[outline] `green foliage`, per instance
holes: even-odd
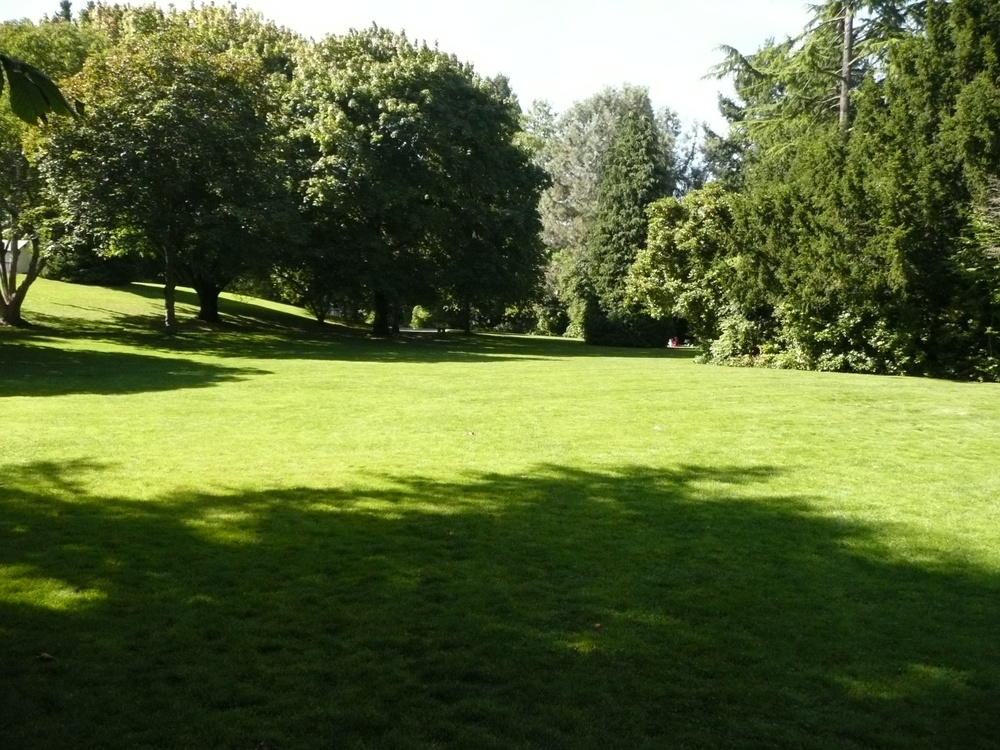
[[[434,315],[433,311],[419,305],[413,307],[409,324],[411,328],[420,329],[427,327],[431,322]]]
[[[652,348],[663,348],[678,332],[678,325],[671,319],[657,319],[647,315],[639,306],[626,307],[611,315],[606,313],[595,299],[584,300],[584,309],[581,324],[582,337],[586,343],[595,345]]]
[[[203,300],[202,318],[215,321],[218,295],[235,277],[267,262],[283,243],[294,243],[295,215],[285,181],[274,119],[273,76],[266,69],[254,41],[282,37],[253,14],[240,14],[233,8],[208,8],[165,12],[153,8],[100,10],[89,23],[110,28],[111,45],[100,54],[90,58],[81,74],[69,85],[87,104],[87,118],[56,129],[46,149],[45,167],[52,190],[62,205],[64,222],[98,241],[105,251],[152,253],[162,261],[167,285],[167,327],[173,327],[169,296],[177,280],[195,286]]]
[[[992,178],[986,185],[983,197],[975,209],[972,219],[974,246],[984,260],[1000,258],[1000,178]]]
[[[295,78],[293,110],[303,155],[302,198],[310,228],[310,250],[305,259],[308,278],[318,287],[339,286],[370,297],[379,334],[389,333],[391,309],[409,301],[443,302],[462,309],[466,327],[478,308],[491,309],[529,298],[538,285],[543,261],[538,235],[537,202],[544,178],[520,142],[520,112],[505,79],[483,79],[457,58],[375,26],[369,30],[328,37],[305,52]]]
[[[104,44],[103,35],[95,30],[62,19],[46,20],[37,23],[24,19],[3,22],[0,26],[0,37],[4,52],[26,61],[43,70],[52,81],[58,83],[78,72],[82,67],[87,57]]]
[[[77,117],[77,111],[66,99],[56,83],[80,70],[86,57],[100,41],[100,36],[61,17],[36,24],[28,20],[5,21],[0,26],[0,94],[6,89],[11,111],[24,122],[32,125],[46,122],[50,114]]]
[[[609,314],[616,314],[625,308],[623,279],[637,252],[645,246],[647,232],[646,207],[664,193],[663,179],[656,169],[657,150],[652,118],[629,112],[625,114],[605,157],[601,180],[598,185],[598,205],[595,220],[588,234],[587,276],[603,309]]]
[[[582,284],[585,307],[581,323],[585,340],[591,343],[642,346],[663,346],[667,341],[666,329],[626,300],[626,275],[637,255],[645,247],[647,231],[646,207],[666,192],[666,179],[658,162],[659,148],[651,109],[648,105],[645,112],[628,111],[624,114],[604,159],[601,177],[597,190],[597,211],[587,236],[587,251],[584,261]]]
[[[538,301],[532,304],[534,325],[532,330],[538,333],[555,336],[565,335],[570,323],[569,316],[563,303],[557,295],[551,293],[550,289],[546,288]]]
[[[995,259],[986,252],[983,217],[990,178],[1000,173],[1000,98],[996,86],[1000,18],[994,6],[977,0],[958,0],[919,9],[912,3],[830,4],[820,10],[865,11],[852,39],[842,13],[809,28],[800,39],[770,45],[749,58],[732,54],[728,63],[743,103],[728,110],[734,122],[728,140],[713,140],[714,157],[732,197],[727,200],[733,222],[720,235],[712,226],[700,227],[681,211],[651,236],[650,245],[660,252],[646,257],[633,269],[635,294],[651,309],[671,309],[686,317],[712,358],[721,361],[861,372],[927,374],[961,378],[995,377],[993,324],[998,276]],[[823,103],[836,82],[817,61],[835,61],[834,27],[859,55],[838,82],[849,85],[850,119],[836,118]],[[683,226],[689,226],[693,242],[683,239]],[[692,250],[704,247],[708,263]]]
[[[733,222],[730,205],[732,198],[717,184],[711,184],[700,190],[689,192],[683,199],[665,198],[650,205],[648,210],[649,222],[648,241],[629,270],[627,281],[627,297],[640,304],[654,318],[676,317],[685,320],[688,334],[699,344],[709,344],[719,333],[719,321],[727,307],[736,308],[737,275],[745,261],[729,245]]]
[[[539,208],[542,219],[542,236],[549,254],[545,280],[544,297],[562,308],[553,320],[568,317],[570,335],[580,336],[586,284],[580,285],[587,275],[588,256],[587,239],[597,219],[599,201],[598,188],[608,151],[627,113],[653,120],[656,142],[654,161],[667,193],[677,190],[687,177],[680,172],[683,166],[677,152],[680,127],[675,114],[667,109],[653,113],[647,89],[626,85],[619,88],[607,88],[569,108],[557,118],[544,102],[535,103],[527,118],[537,163],[547,171],[551,183],[542,196]]]
[[[791,122],[836,123],[843,129],[848,125],[851,93],[868,76],[881,74],[893,44],[921,26],[926,8],[926,0],[826,0],[813,5],[811,22],[800,35],[780,40],[771,40],[755,53],[745,55],[735,48],[724,46],[725,59],[713,70],[718,77],[733,76],[738,101],[727,101],[726,105],[739,134],[757,143],[770,140]]]
[[[45,278],[72,283],[113,286],[126,284],[143,278],[143,261],[135,255],[102,255],[92,246],[82,239],[70,236],[53,243],[49,246],[46,265],[42,274]],[[156,269],[150,269],[154,274]]]

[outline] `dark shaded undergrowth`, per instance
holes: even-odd
[[[818,515],[807,498],[764,495],[772,471],[681,466],[666,472],[628,465],[607,473],[544,465],[523,476],[482,475],[451,483],[402,476],[372,478],[377,489],[338,487],[168,496],[152,503],[86,495],[78,478],[103,467],[44,464],[5,469],[0,507],[0,565],[11,588],[0,596],[0,748],[252,748],[264,740],[270,748],[662,748],[666,747],[993,748],[1000,742],[1000,577],[957,560],[933,559],[918,565],[897,560],[878,528]]]

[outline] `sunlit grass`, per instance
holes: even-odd
[[[40,326],[26,331],[0,330],[0,408],[5,416],[0,505],[0,644],[0,747],[332,747],[806,747],[993,748],[1000,740],[1000,444],[1000,388],[991,385],[698,366],[685,353],[593,349],[575,342],[502,336],[412,336],[380,342],[273,305],[262,311],[245,299],[224,301],[225,324],[209,329],[188,321],[175,339],[159,334],[157,289],[108,290],[40,282],[25,313]]]
[[[0,568],[0,602],[28,605],[53,610],[68,610],[102,601],[105,597],[102,592],[96,589],[80,589],[66,582],[44,576],[36,567],[21,565],[5,565]]]

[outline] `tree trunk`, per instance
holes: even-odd
[[[17,327],[23,326],[24,322],[21,313],[21,308],[23,300],[23,296],[15,292],[10,298],[0,301],[0,325],[6,326]]]
[[[9,267],[7,259],[7,245],[0,240],[0,324],[5,325],[12,325],[9,321],[11,314],[9,309],[11,300],[13,295],[10,285],[10,275],[8,271],[9,268],[13,269],[17,261],[12,256]],[[13,246],[16,242],[16,238],[12,238],[9,243]]]
[[[19,257],[19,249],[20,235],[15,231],[11,231],[11,236],[7,243],[0,241],[0,283],[0,322],[6,325],[14,325],[8,322],[8,308],[16,294],[17,286],[17,265]]]
[[[176,283],[173,259],[173,254],[171,249],[165,247],[164,254],[164,273],[165,331],[169,334],[174,334],[177,330],[177,322],[175,310],[175,291]]]
[[[468,301],[464,301],[461,306],[460,310],[461,326],[464,333],[471,334],[472,330],[471,319],[471,305]]]
[[[221,323],[218,308],[219,296],[222,290],[212,284],[196,284],[194,287],[199,299],[199,310],[198,319],[204,322],[211,323]]]
[[[46,260],[40,257],[40,243],[36,236],[30,240],[32,248],[32,254],[28,268],[21,282],[17,283],[16,266],[19,254],[16,250],[12,253],[10,273],[4,267],[4,277],[3,293],[0,297],[0,325],[12,326],[16,327],[25,325],[21,312],[23,303],[29,288],[38,277],[45,266]]]
[[[377,291],[374,295],[374,318],[372,331],[373,335],[381,337],[389,337],[391,334],[390,321],[390,307],[387,295],[383,292]]]
[[[842,50],[842,61],[839,103],[839,125],[842,132],[847,132],[849,122],[851,85],[851,69],[853,62],[853,45],[854,41],[853,24],[853,12],[851,0],[845,0],[843,7],[842,27],[843,31]]]

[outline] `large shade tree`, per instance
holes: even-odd
[[[454,306],[460,325],[468,331],[477,313],[485,320],[496,320],[507,305],[524,302],[534,296],[540,284],[544,261],[537,204],[546,181],[544,172],[531,161],[530,154],[519,144],[520,111],[504,78],[488,81],[468,77],[469,71],[458,65],[445,70],[441,88],[455,98],[451,102],[442,96],[433,104],[443,122],[459,114],[450,128],[441,132],[440,151],[447,154],[440,197],[435,201],[438,214],[434,232],[438,270],[435,288],[442,300]]]
[[[165,326],[170,332],[177,328],[173,291],[179,282],[191,284],[199,295],[201,320],[218,320],[217,296],[235,277],[268,260],[291,216],[291,204],[283,192],[282,165],[271,117],[272,95],[267,80],[281,71],[269,71],[254,37],[266,34],[257,15],[209,6],[185,11],[98,6],[88,21],[104,30],[113,42],[102,54],[94,56],[68,87],[86,106],[86,116],[57,130],[48,145],[44,166],[50,185],[62,204],[65,224],[73,231],[95,238],[108,253],[137,252],[153,255],[161,263],[165,287]]]
[[[452,302],[468,312],[478,305],[517,301],[540,275],[541,259],[537,237],[537,198],[544,177],[515,141],[520,112],[504,81],[483,79],[469,66],[435,48],[412,42],[403,35],[375,27],[324,39],[307,54],[296,73],[295,109],[308,177],[302,183],[303,207],[309,223],[314,281],[367,297],[374,314],[374,332],[382,336],[391,332],[394,312],[403,302]]]

